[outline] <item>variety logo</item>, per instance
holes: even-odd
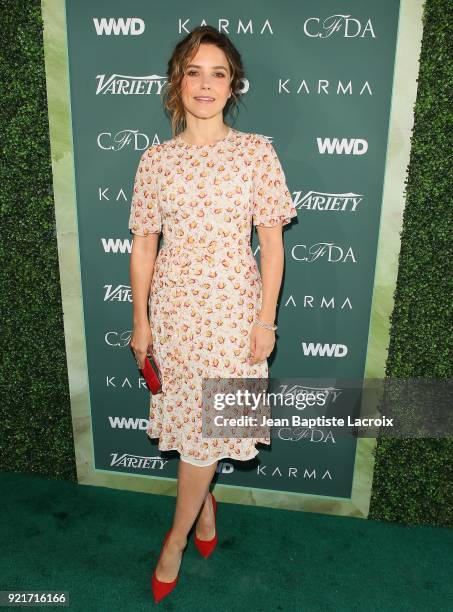
[[[102,94],[121,95],[160,95],[163,87],[167,80],[166,77],[158,75],[140,76],[133,76],[113,74],[106,78],[105,74],[95,76],[98,81],[96,95]]]
[[[322,343],[312,343],[314,342],[307,343],[303,341],[302,343],[303,353],[305,356],[324,357],[330,357],[341,358],[346,356],[348,352],[347,346],[343,344],[333,343],[335,344]]]
[[[363,195],[352,192],[344,193],[339,193],[319,192],[312,190],[302,195],[301,191],[296,192],[296,197],[294,201],[296,208],[300,209],[305,208],[306,210],[319,211],[344,211],[355,212],[358,205],[363,201]]]
[[[129,346],[129,341],[131,337],[131,330],[127,330],[123,332],[112,331],[106,332],[105,337],[105,341],[108,346],[117,347],[123,348]]]
[[[150,456],[150,457],[135,455],[127,453],[110,453],[111,457],[111,461],[110,466],[115,467],[142,469],[149,469],[153,470],[156,469],[163,470],[168,461],[158,456]]]
[[[321,23],[321,19],[317,17],[312,17],[305,20],[303,26],[304,34],[309,37],[318,38],[327,38],[337,33],[344,38],[369,37],[376,38],[371,20],[370,18],[364,23],[357,19],[353,18],[349,15],[336,14],[325,18]]]
[[[282,396],[295,398],[299,395],[306,395],[310,394],[318,399],[319,405],[329,406],[333,406],[343,394],[343,390],[339,387],[335,387],[330,385],[326,387],[312,386],[304,384],[280,384],[278,387],[278,393],[282,393]],[[305,410],[306,405],[300,406],[302,407],[294,406],[299,410]]]
[[[345,249],[332,243],[316,243],[309,247],[309,246],[302,244],[293,245],[291,252],[292,258],[298,261],[312,262],[325,257],[329,263],[346,263],[349,259],[356,264],[356,260],[351,246]]]
[[[106,35],[108,36],[113,35],[141,35],[145,30],[145,23],[142,19],[134,17],[122,18],[93,18],[95,28],[97,36]]]
[[[132,293],[130,285],[118,285],[114,287],[111,285],[104,285],[105,292],[104,297],[104,301],[132,302]]]
[[[170,460],[168,460],[158,456],[142,456],[126,453],[110,453],[111,457],[110,467],[116,467],[140,469],[163,470]],[[228,475],[232,474],[234,471],[234,465],[226,459],[219,461],[216,467],[216,472]]]
[[[353,138],[318,138],[317,139],[318,150],[320,154],[328,153],[329,154],[362,155],[366,153],[368,149],[368,144],[365,139]]]
[[[137,130],[123,130],[114,134],[110,132],[105,132],[98,134],[97,140],[97,144],[100,149],[105,150],[118,151],[128,146],[132,143],[135,151],[142,151],[146,150],[152,144],[147,136]]]
[[[302,93],[308,95],[312,94],[319,95],[323,94],[330,95],[352,95],[357,92],[360,96],[366,93],[371,96],[373,95],[371,88],[368,81],[361,84],[358,90],[355,85],[353,90],[352,80],[345,84],[339,80],[334,90],[329,90],[330,84],[328,80],[323,79],[318,81],[311,90],[304,79],[301,81],[294,92],[298,94]],[[279,79],[278,86],[278,93],[293,93],[292,89],[288,89],[291,79]]]
[[[131,240],[127,239],[100,238],[103,246],[104,252],[109,253],[131,253],[132,247]]]

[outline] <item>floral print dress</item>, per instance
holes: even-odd
[[[163,243],[155,260],[149,300],[149,315],[153,338],[153,350],[162,372],[162,393],[150,396],[150,411],[147,434],[151,438],[159,438],[159,450],[177,449],[182,456],[202,461],[226,458],[249,460],[259,452],[255,443],[270,444],[270,437],[252,438],[203,438],[201,388],[203,377],[240,378],[268,378],[268,360],[254,365],[248,365],[250,331],[262,304],[262,280],[250,243],[252,224],[272,227],[279,223],[288,224],[297,214],[282,168],[273,146],[264,136],[230,128],[225,138],[212,145],[190,145],[180,135],[148,148],[142,155],[136,173],[129,222],[131,233],[141,236],[163,232]]]

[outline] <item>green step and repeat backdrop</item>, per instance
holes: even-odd
[[[398,29],[401,17],[399,0],[347,0],[339,6],[337,0],[317,0],[247,3],[232,0],[227,6],[208,3],[101,0],[66,0],[64,4],[43,2],[43,13],[47,27],[46,58],[50,94],[60,88],[67,97],[73,164],[76,248],[79,257],[88,393],[88,421],[77,420],[83,412],[79,401],[74,400],[74,424],[80,481],[130,486],[138,475],[151,482],[177,478],[178,452],[161,453],[146,435],[150,396],[129,349],[132,321],[132,302],[129,273],[132,238],[128,226],[134,176],[142,151],[173,136],[160,99],[168,60],[176,43],[197,25],[208,24],[228,33],[242,55],[246,71],[243,100],[237,120],[225,119],[239,131],[260,133],[274,143],[299,215],[285,231],[286,266],[278,313],[279,329],[275,356],[270,363],[270,377],[302,377],[333,386],[340,379],[363,379],[370,350],[372,310],[380,307],[373,295],[378,257],[398,251],[399,243],[383,245],[383,201]],[[259,445],[260,454],[249,465],[223,459],[219,464],[217,484],[248,490],[351,499],[358,440],[283,429],[273,433],[272,448]],[[66,73],[57,82],[52,43],[65,46]],[[51,125],[64,120],[49,103]],[[120,480],[96,480],[92,474],[122,475]],[[259,243],[254,229],[252,247],[259,263]],[[59,221],[59,236],[66,230]],[[55,162],[54,176],[60,172]]]

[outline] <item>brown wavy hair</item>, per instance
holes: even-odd
[[[169,115],[173,138],[184,130],[186,125],[185,110],[182,102],[181,89],[182,80],[187,66],[198,51],[200,44],[214,44],[225,53],[229,65],[231,78],[230,83],[232,94],[228,99],[223,109],[224,118],[230,111],[238,111],[238,104],[241,96],[242,82],[245,76],[241,55],[231,41],[228,36],[209,25],[196,27],[176,45],[168,63],[167,74],[168,79],[163,88],[162,94],[165,112]]]

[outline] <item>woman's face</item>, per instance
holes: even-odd
[[[222,114],[222,110],[231,94],[230,80],[231,76],[229,67],[225,53],[214,44],[201,44],[197,53],[190,61],[186,69],[181,85],[182,101],[186,112],[198,118],[203,119],[211,118],[218,114]]]

